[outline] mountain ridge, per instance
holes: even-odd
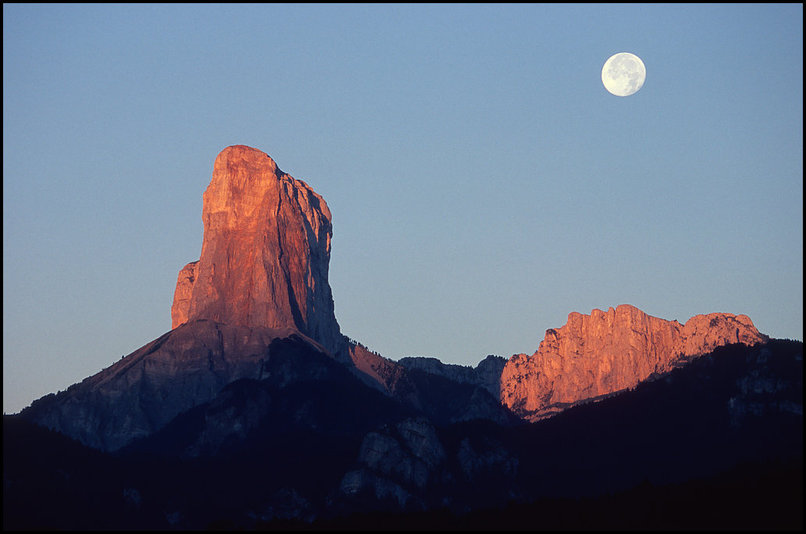
[[[182,412],[212,400],[228,383],[245,378],[260,380],[278,340],[295,338],[343,365],[364,383],[442,424],[484,417],[502,424],[513,424],[513,413],[527,421],[550,415],[573,405],[631,387],[685,359],[731,342],[756,343],[763,339],[746,315],[714,314],[692,318],[685,325],[648,316],[630,304],[606,311],[594,310],[589,317],[573,311],[562,328],[549,329],[535,354],[485,358],[474,368],[441,363],[438,359],[406,358],[393,362],[343,335],[336,319],[328,275],[333,218],[325,200],[303,181],[284,173],[267,153],[244,145],[231,145],[215,157],[211,181],[203,195],[202,217],[204,228],[200,258],[185,265],[178,273],[171,312],[173,329],[105,369],[58,394],[42,397],[20,413],[25,417],[103,450],[115,450],[161,429]]]
[[[571,311],[565,325],[557,329],[548,329],[536,352],[530,356],[525,354],[514,355],[507,361],[501,376],[501,401],[523,418],[533,421],[553,414],[577,403],[630,388],[656,374],[663,373],[717,347],[732,343],[757,344],[769,338],[758,332],[748,316],[723,313],[695,315],[682,325],[676,320],[670,321],[651,316],[631,305],[623,304],[605,311],[594,309],[589,316]]]
[[[106,368],[63,391],[40,398],[16,416],[4,416],[4,527],[50,529],[211,529],[312,528],[361,523],[356,514],[373,514],[384,528],[409,522],[428,529],[441,512],[453,526],[486,515],[493,525],[512,525],[512,514],[529,519],[527,527],[574,526],[561,515],[586,513],[578,499],[605,499],[618,493],[626,506],[615,527],[633,524],[629,505],[645,507],[648,488],[717,476],[714,491],[730,472],[747,481],[738,488],[759,503],[770,494],[802,496],[802,485],[792,484],[794,470],[802,468],[802,342],[772,340],[758,332],[748,316],[720,313],[693,316],[685,324],[653,317],[628,304],[584,314],[571,312],[564,326],[548,330],[534,355],[488,356],[474,366],[448,365],[435,358],[409,357],[393,362],[340,333],[327,276],[332,228],[328,205],[306,183],[284,174],[266,153],[238,144],[219,153],[203,202],[204,234],[200,258],[179,270],[172,306],[172,329]],[[769,509],[802,529],[802,509],[786,500],[783,507]],[[772,473],[787,484],[785,492],[760,484]],[[760,513],[762,527],[777,524],[773,512]],[[663,526],[649,516],[647,526]],[[554,513],[557,498],[566,504]],[[732,513],[728,502],[718,512]]]

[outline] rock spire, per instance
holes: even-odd
[[[341,342],[340,330],[334,314],[334,306],[328,275],[332,231],[330,211],[324,199],[304,182],[282,172],[265,152],[242,145],[234,145],[221,150],[215,161],[211,181],[203,195],[203,214],[204,234],[200,260],[188,264],[179,272],[172,309],[172,328],[196,319],[206,319],[221,323],[246,327],[295,328],[334,353]]]

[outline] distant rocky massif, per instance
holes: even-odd
[[[697,356],[708,353],[720,346],[733,343],[752,345],[765,341],[766,337],[758,332],[748,316],[717,313],[692,317],[684,325],[650,316],[629,304],[605,311],[595,310],[589,315],[571,312],[564,326],[558,329],[549,329],[536,352],[530,356],[523,354],[515,355],[508,360],[501,375],[501,401],[523,418],[533,421],[553,414],[575,404],[609,395],[633,387],[652,376],[665,373]]]
[[[464,509],[551,494],[551,487],[523,481],[523,473],[549,473],[550,467],[537,465],[530,454],[555,454],[537,429],[583,418],[592,405],[615,406],[638,388],[656,388],[645,396],[655,399],[664,380],[716,351],[742,347],[743,370],[734,372],[719,404],[726,422],[772,411],[802,422],[802,402],[796,398],[803,384],[764,367],[778,356],[747,316],[721,313],[694,316],[684,324],[653,317],[630,305],[569,315],[565,326],[547,331],[535,354],[485,357],[475,368],[441,363],[437,358],[408,357],[393,362],[340,333],[328,276],[332,230],[331,213],[324,199],[305,183],[282,172],[266,153],[238,144],[224,149],[215,160],[211,181],[203,196],[204,233],[200,258],[179,270],[171,313],[172,329],[109,367],[62,392],[40,398],[14,418],[55,431],[93,449],[127,457],[148,454],[179,459],[263,457],[260,507],[247,513],[255,522],[285,519],[306,521],[356,510],[427,510],[442,505]],[[146,525],[196,529],[223,509],[220,501],[191,521],[190,504],[171,504],[185,513],[154,509],[148,521],[139,516],[140,502],[125,490],[127,509]],[[802,344],[788,351],[789,367],[802,369]],[[463,491],[467,485],[487,484],[489,491]],[[769,397],[757,402],[753,394],[776,395],[774,411]],[[622,489],[639,481],[624,474]],[[577,476],[556,474],[567,481]],[[701,378],[684,378],[677,385]]]

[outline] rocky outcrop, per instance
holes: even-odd
[[[656,374],[664,373],[693,357],[710,352],[716,347],[733,343],[752,345],[763,341],[767,338],[759,333],[748,316],[720,313],[694,316],[683,325],[651,316],[630,305],[622,305],[607,311],[595,310],[589,315],[572,312],[563,328],[548,330],[534,355],[518,354],[509,359],[502,373],[500,397],[502,402],[521,417],[534,421],[553,414],[575,404],[615,393],[632,387]]]
[[[194,319],[207,319],[215,322],[253,328],[293,328],[320,343],[334,354],[343,343],[334,313],[334,305],[328,279],[328,272],[332,231],[331,214],[325,201],[305,183],[282,172],[267,154],[251,147],[236,145],[222,150],[215,160],[212,179],[203,196],[203,214],[204,234],[200,259],[185,266],[178,277],[172,310],[172,328]]]
[[[507,360],[501,356],[489,355],[475,367],[452,364],[445,364],[436,358],[426,357],[403,357],[397,363],[408,369],[417,369],[432,374],[444,377],[456,382],[474,385],[483,387],[497,398],[500,390],[500,377]]]
[[[424,503],[415,496],[431,482],[446,459],[446,453],[431,423],[425,418],[405,419],[394,425],[387,425],[377,431],[370,432],[363,439],[358,458],[359,467],[345,474],[340,485],[340,492],[348,496],[355,496],[362,493],[368,493],[377,500],[392,499],[402,506],[422,508]]]
[[[357,372],[357,374],[365,383],[411,404],[413,400],[409,394],[412,386],[408,380],[405,367],[368,349],[359,343],[350,340],[345,349],[349,363]]]
[[[171,310],[172,324],[172,329],[176,328],[184,323],[188,322],[188,313],[192,295],[192,291],[196,276],[198,261],[194,261],[189,263],[179,272]]]
[[[436,424],[445,424],[482,419],[489,420],[504,425],[515,424],[519,421],[508,408],[500,404],[498,392],[501,370],[507,360],[497,356],[487,356],[476,368],[450,364],[443,364],[434,358],[413,357],[403,358],[396,362],[385,358],[356,343],[351,343],[349,351],[350,361],[359,376],[366,383],[382,390],[406,405],[414,408],[428,417]]]

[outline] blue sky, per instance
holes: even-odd
[[[801,4],[531,5],[332,5],[37,5],[3,4],[3,407],[11,414],[102,369],[171,329],[170,308],[178,270],[199,257],[202,239],[201,202],[217,152],[232,144],[246,144],[267,152],[283,171],[307,182],[326,199],[334,218],[330,279],[341,331],[391,359],[415,355],[439,357],[444,362],[474,365],[485,356],[535,352],[547,329],[563,326],[569,313],[633,304],[653,316],[684,322],[694,315],[715,312],[748,314],[760,331],[774,337],[803,340],[803,10]],[[599,78],[605,59],[623,50],[640,56],[647,68],[647,81],[637,94],[622,98],[607,93]]]

